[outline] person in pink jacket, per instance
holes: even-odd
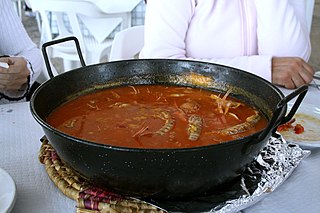
[[[315,70],[306,62],[310,58],[311,49],[310,38],[306,21],[305,4],[304,0],[184,0],[148,0],[146,5],[145,28],[145,44],[140,54],[140,58],[161,58],[184,59],[207,61],[234,67],[250,72],[264,78],[277,85],[292,89],[312,81]]]

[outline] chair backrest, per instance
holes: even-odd
[[[108,55],[111,45],[111,39],[106,39],[117,26],[121,25],[123,18],[123,14],[107,14],[100,9],[97,5],[90,1],[68,0],[28,0],[33,11],[39,13],[41,17],[41,38],[40,45],[50,40],[67,37],[73,35],[78,38],[83,55],[87,64],[93,64],[98,63],[101,57]],[[64,68],[61,72],[73,69],[79,67],[79,59],[75,45],[72,41],[61,44],[52,46],[48,50],[49,58],[62,58]],[[52,28],[52,19],[54,18],[56,24],[56,28]],[[53,38],[53,33],[58,33],[59,34]],[[57,29],[58,31],[53,32],[52,29]]]
[[[110,54],[109,60],[111,61],[120,60],[131,59],[136,58],[137,55],[141,50],[144,44],[144,26],[135,26],[123,30],[117,33],[114,38],[111,49]]]
[[[315,0],[307,0],[305,1],[306,3],[306,17],[308,28],[309,34],[311,31],[312,23],[314,8]]]
[[[82,22],[86,22],[86,18],[107,19],[107,18],[112,19],[118,24],[121,23],[122,18],[120,14],[107,14],[101,11],[94,3],[87,1],[70,0],[66,1],[62,0],[28,0],[31,6],[33,11],[38,11],[41,15],[42,20],[44,25],[42,28],[47,34],[47,40],[52,40],[51,23],[48,19],[48,12],[53,13],[57,18],[57,26],[61,32],[59,34],[67,32],[64,25],[67,21],[63,19],[62,14],[67,16],[70,26],[69,26],[72,31],[72,34],[76,36],[79,40],[81,45],[83,42],[83,35],[81,27]],[[91,26],[89,27],[102,28],[106,31],[108,26]],[[109,26],[111,27],[115,28],[115,26]],[[70,33],[66,34],[70,36]]]

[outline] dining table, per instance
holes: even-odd
[[[40,139],[44,136],[44,132],[42,128],[33,117],[30,108],[30,102],[21,102],[0,105],[0,168],[7,172],[12,178],[15,184],[15,198],[12,202],[12,213],[47,213],[76,212],[76,202],[63,194],[50,179],[45,169],[44,165],[40,163],[38,158],[41,145]],[[270,192],[259,201],[245,208],[240,212],[249,213],[263,213],[304,212],[313,213],[320,212],[320,146],[302,148],[310,150],[310,154],[304,158],[285,181],[273,191]],[[320,108],[320,90],[310,86],[307,93],[300,106],[302,107],[306,104]],[[290,94],[292,90],[281,88],[280,89],[284,95]],[[7,183],[3,182],[0,185],[0,187]]]

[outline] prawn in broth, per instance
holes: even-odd
[[[75,137],[98,143],[115,146],[137,148],[186,148],[221,143],[247,136],[263,129],[267,124],[267,120],[257,109],[229,96],[231,91],[224,94],[198,88],[178,86],[152,85],[133,85],[101,90],[81,96],[58,107],[48,116],[47,122],[60,131]]]

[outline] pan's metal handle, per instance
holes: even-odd
[[[284,98],[278,103],[271,119],[268,125],[264,130],[258,137],[256,141],[260,141],[264,139],[271,131],[272,135],[276,130],[277,127],[281,124],[283,124],[291,120],[299,107],[306,94],[308,90],[308,86],[307,85],[303,85],[290,94]],[[297,98],[294,104],[289,113],[285,116],[280,116],[283,109],[288,103],[290,101],[295,98],[296,96]]]
[[[46,49],[47,47],[61,43],[73,40],[75,43],[77,51],[80,61],[82,67],[85,67],[86,65],[84,60],[83,55],[81,51],[80,46],[78,39],[74,36],[71,36],[67,37],[50,41],[43,44],[42,47],[42,51],[44,58],[45,63],[47,68],[48,73],[50,78],[53,78],[54,76],[54,74],[53,74],[49,59]]]

